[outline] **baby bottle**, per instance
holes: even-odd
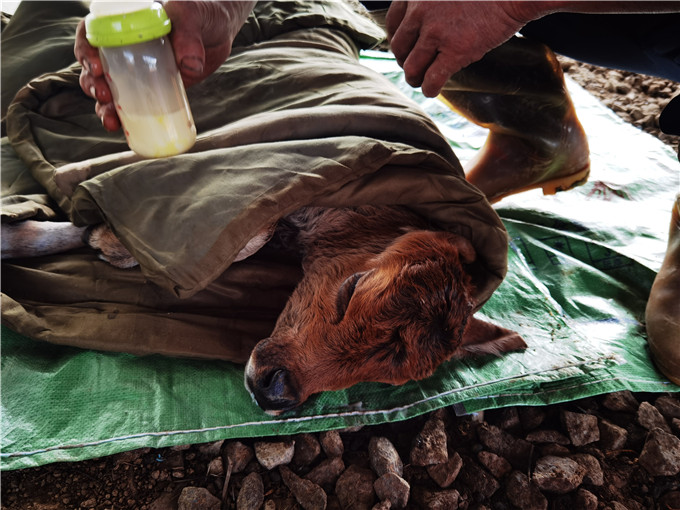
[[[185,152],[193,146],[196,136],[196,130],[180,75],[175,62],[174,54],[167,36],[171,29],[171,23],[160,3],[149,1],[133,1],[123,2],[96,0],[91,3],[90,13],[86,18],[86,36],[91,45],[98,48],[106,78],[112,93],[114,103],[130,148],[141,156],[153,158],[169,156]]]

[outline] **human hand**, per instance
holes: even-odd
[[[169,37],[183,82],[187,87],[200,82],[216,70],[230,55],[233,41],[254,6],[255,1],[179,1],[169,0],[163,4],[166,12],[172,23],[172,30]],[[74,54],[83,67],[80,77],[80,86],[86,94],[97,100],[95,110],[106,130],[114,131],[120,128],[120,121],[116,113],[110,88],[105,80],[102,63],[97,49],[91,46],[86,38],[84,19],[77,26]]]
[[[406,81],[413,87],[421,86],[424,96],[436,97],[450,76],[472,63],[482,58],[487,52],[505,42],[527,23],[548,13],[541,2],[520,2],[500,1],[496,2],[476,1],[397,1],[392,3],[386,17],[386,28],[392,51],[405,74]]]

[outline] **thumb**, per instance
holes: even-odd
[[[202,34],[203,18],[199,3],[189,2],[168,1],[164,3],[164,7],[172,23],[172,30],[169,36],[177,65],[185,85],[187,86],[200,82],[205,76],[204,72],[206,57]]]
[[[178,68],[185,84],[188,86],[198,82],[204,77],[205,59],[205,50],[199,31],[188,31],[183,29],[183,27],[178,27],[171,35],[171,41],[175,56]]]

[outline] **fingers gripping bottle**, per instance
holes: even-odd
[[[129,147],[141,156],[152,158],[169,156],[185,152],[193,146],[196,138],[196,130],[180,75],[175,62],[174,54],[167,36],[171,29],[171,22],[160,3],[149,1],[133,1],[123,2],[96,0],[91,3],[90,13],[86,18],[86,36],[91,45],[98,48],[106,78],[112,93],[117,113],[121,121]]]

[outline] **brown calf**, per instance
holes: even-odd
[[[526,347],[520,335],[471,317],[474,307],[471,283],[465,267],[475,259],[474,249],[467,239],[450,233],[428,229],[423,219],[404,207],[366,206],[352,209],[305,208],[289,217],[287,222],[298,229],[297,241],[303,256],[304,277],[290,297],[270,337],[257,343],[246,366],[245,383],[258,404],[271,415],[299,406],[313,393],[346,388],[363,380],[396,384],[428,377],[446,359],[478,353],[498,353]]]
[[[468,239],[450,233],[430,229],[425,221],[407,208],[387,205],[337,209],[304,208],[281,220],[275,240],[301,251],[304,275],[285,306],[270,337],[259,342],[251,354],[245,370],[245,384],[259,405],[269,414],[277,414],[300,405],[311,395],[322,391],[342,389],[363,381],[399,384],[428,377],[444,360],[473,354],[498,353],[527,347],[516,333],[473,318],[472,285],[465,267],[477,257]],[[99,250],[102,258],[119,267],[131,267],[137,263],[108,228],[102,225],[87,231],[67,223],[25,221],[17,224],[2,226],[3,258],[54,253],[82,245],[80,238],[84,235],[91,246]],[[264,230],[237,258],[245,258],[263,244],[270,234]]]

